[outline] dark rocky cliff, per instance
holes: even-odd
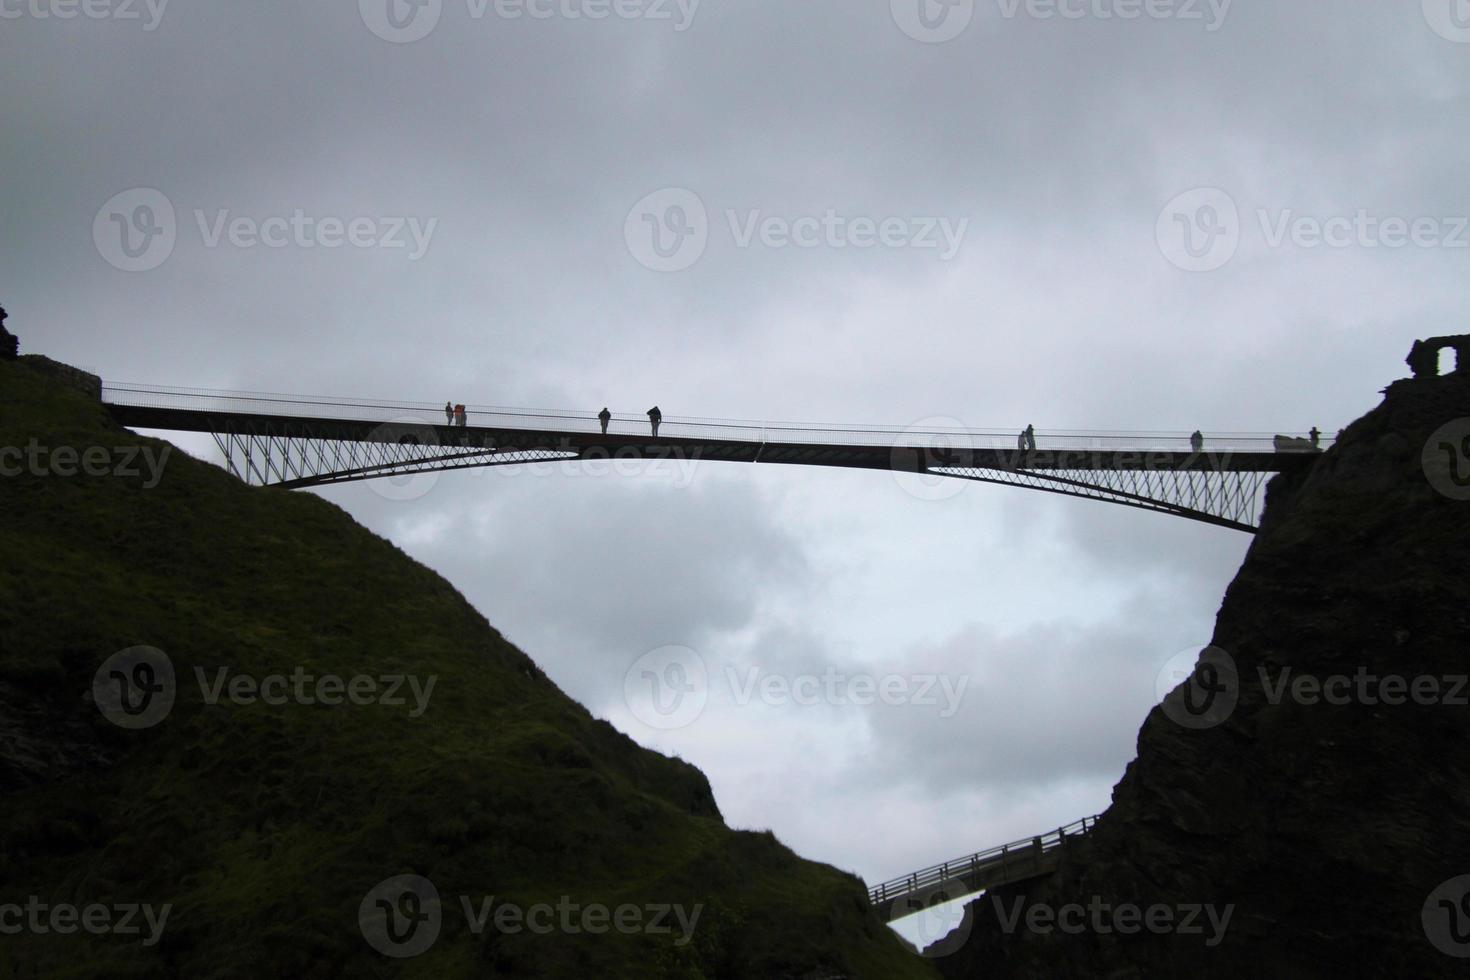
[[[1470,646],[1470,377],[1401,380],[1307,472],[1272,482],[1263,528],[1225,597],[1209,651],[1194,675],[1149,714],[1138,736],[1138,755],[1114,790],[1112,805],[1090,838],[1073,846],[1056,875],[980,898],[969,907],[960,948],[938,962],[950,977],[1219,977],[1466,976],[1470,970],[1470,885],[1470,825]],[[1059,912],[1067,928],[1047,927]]]

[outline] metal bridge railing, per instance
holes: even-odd
[[[846,425],[665,416],[660,428],[660,437],[771,443],[880,446],[896,448],[1016,450],[1019,429],[979,429],[962,427]],[[367,422],[396,422],[410,417],[429,424],[443,424],[444,405],[431,403],[230,391],[107,382],[103,388],[103,403],[127,406],[310,419],[348,419]],[[1037,450],[1110,450],[1190,452],[1189,433],[1082,430],[1050,430],[1036,432]],[[469,424],[474,427],[596,434],[600,429],[595,411],[547,410],[467,405]],[[1207,433],[1206,450],[1213,452],[1275,452],[1275,433]],[[646,416],[615,413],[608,431],[615,435],[644,435],[650,430]],[[1310,444],[1306,433],[1282,433],[1300,441],[1296,449]],[[1324,436],[1317,445],[1324,450],[1333,442]]]
[[[952,881],[982,869],[1000,866],[1012,856],[1018,861],[1031,859],[1051,852],[1062,846],[1067,838],[1085,835],[1096,824],[1097,816],[1085,818],[1042,835],[1016,841],[939,864],[893,879],[870,888],[869,895],[870,903],[876,905],[919,892],[929,887]]]

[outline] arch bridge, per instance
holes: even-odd
[[[1272,475],[1308,466],[1328,443],[1313,435],[1210,434],[1201,439],[1184,434],[1038,430],[1028,439],[1014,431],[935,426],[846,426],[666,417],[655,434],[642,416],[614,415],[604,430],[595,413],[470,406],[462,422],[430,404],[107,383],[101,397],[111,416],[125,427],[210,434],[222,452],[227,470],[249,484],[295,489],[428,472],[551,461],[625,459],[770,463],[885,470],[1012,486],[1142,509],[1251,533],[1258,527],[1266,483]]]

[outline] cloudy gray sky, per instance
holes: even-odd
[[[639,412],[657,401],[669,415],[909,424],[938,417],[980,427],[1258,431],[1336,429],[1370,407],[1416,336],[1463,331],[1468,298],[1470,5],[1461,0],[862,0],[447,0],[286,3],[0,0],[2,300],[25,346],[122,380],[218,388]],[[569,692],[642,742],[701,765],[734,825],[771,829],[801,852],[876,880],[1100,811],[1129,758],[1161,664],[1209,637],[1219,598],[1249,543],[1243,535],[1099,504],[976,485],[948,497],[886,474],[706,464],[689,473],[477,472],[445,475],[411,502],[360,484],[324,494],[446,576]],[[964,687],[954,712],[941,705],[770,704],[741,694],[753,676],[940,676]],[[694,651],[708,670],[705,709],[681,728],[651,728],[628,703],[624,680],[642,656],[672,645]]]

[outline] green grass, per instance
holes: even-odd
[[[724,826],[702,772],[641,748],[565,696],[444,580],[313,495],[246,488],[224,472],[174,451],[157,488],[144,489],[144,477],[0,477],[0,902],[172,904],[159,944],[113,935],[0,935],[0,976],[114,977],[361,976],[737,977],[830,976],[933,977],[866,908],[862,883],[829,867],[799,859],[769,834],[737,833]],[[460,895],[519,903],[677,903],[704,908],[691,942],[677,946],[670,935],[472,934],[458,908]],[[165,446],[112,426],[101,406],[28,364],[0,363],[0,446]],[[290,675],[298,666],[312,674],[437,677],[427,712],[412,719],[407,707],[205,704],[194,671]],[[379,880],[407,872],[430,877],[444,898],[444,929],[434,946],[415,959],[389,959],[370,948],[357,927],[358,903]],[[178,676],[178,703],[160,725],[137,732],[114,727],[89,701],[93,674],[113,652],[142,643],[166,651]]]

